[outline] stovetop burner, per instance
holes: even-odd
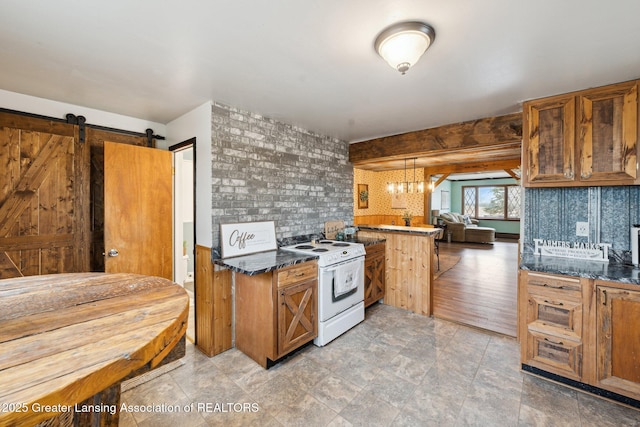
[[[303,254],[314,255],[318,257],[318,266],[323,267],[357,258],[365,255],[364,245],[360,243],[339,241],[327,239],[323,239],[315,242],[299,242],[296,244],[288,246],[282,246],[280,249],[287,251],[299,252]]]

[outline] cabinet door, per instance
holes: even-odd
[[[368,306],[383,298],[385,294],[385,245],[374,245],[377,246],[371,249],[367,248],[367,254],[365,259],[364,282],[365,282],[364,289],[365,294],[364,299],[365,306]]]
[[[524,130],[525,129],[523,159],[527,169],[525,177],[525,185],[565,182],[572,182],[575,177],[575,96],[562,96],[533,101],[525,104]]]
[[[597,365],[597,386],[635,398],[640,400],[640,331],[638,327],[640,323],[640,291],[635,291],[603,286],[597,286],[596,308],[597,318]]]
[[[317,280],[313,280],[301,283],[279,288],[278,293],[278,357],[281,357],[309,341],[313,339],[317,336]]]
[[[579,96],[579,124],[580,128],[578,144],[581,149],[580,158],[580,179],[584,181],[613,180],[635,182],[638,176],[636,167],[637,157],[638,115],[637,82],[632,82],[615,85],[605,88],[587,92]]]

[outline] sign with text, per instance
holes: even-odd
[[[238,256],[273,250],[277,250],[277,243],[275,233],[275,225],[274,221],[265,221],[263,222],[233,223],[220,225],[221,247],[221,257],[225,258]]]
[[[539,255],[583,259],[608,262],[608,250],[611,244],[597,243],[572,242],[540,239],[533,239],[535,244],[534,253]]]

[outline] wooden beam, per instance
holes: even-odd
[[[516,174],[513,170],[509,169],[504,169],[504,171],[516,180],[520,180],[522,178]]]
[[[482,171],[491,171],[507,169],[512,169],[520,167],[521,162],[520,159],[511,159],[507,160],[503,160],[483,162],[465,163],[461,164],[439,165],[428,167],[425,168],[425,174],[435,175],[439,174],[462,173],[468,173]]]
[[[355,164],[384,159],[418,157],[439,151],[446,151],[493,146],[522,141],[522,113],[515,113],[509,115],[480,119],[397,135],[350,144],[349,149],[349,161]]]
[[[450,174],[451,173],[445,173],[436,181],[433,187],[434,189],[444,181]]]

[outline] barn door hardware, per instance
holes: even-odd
[[[83,116],[76,116],[70,113],[66,115],[67,123],[71,124],[78,125],[79,137],[79,142],[83,144],[86,140],[86,118]]]

